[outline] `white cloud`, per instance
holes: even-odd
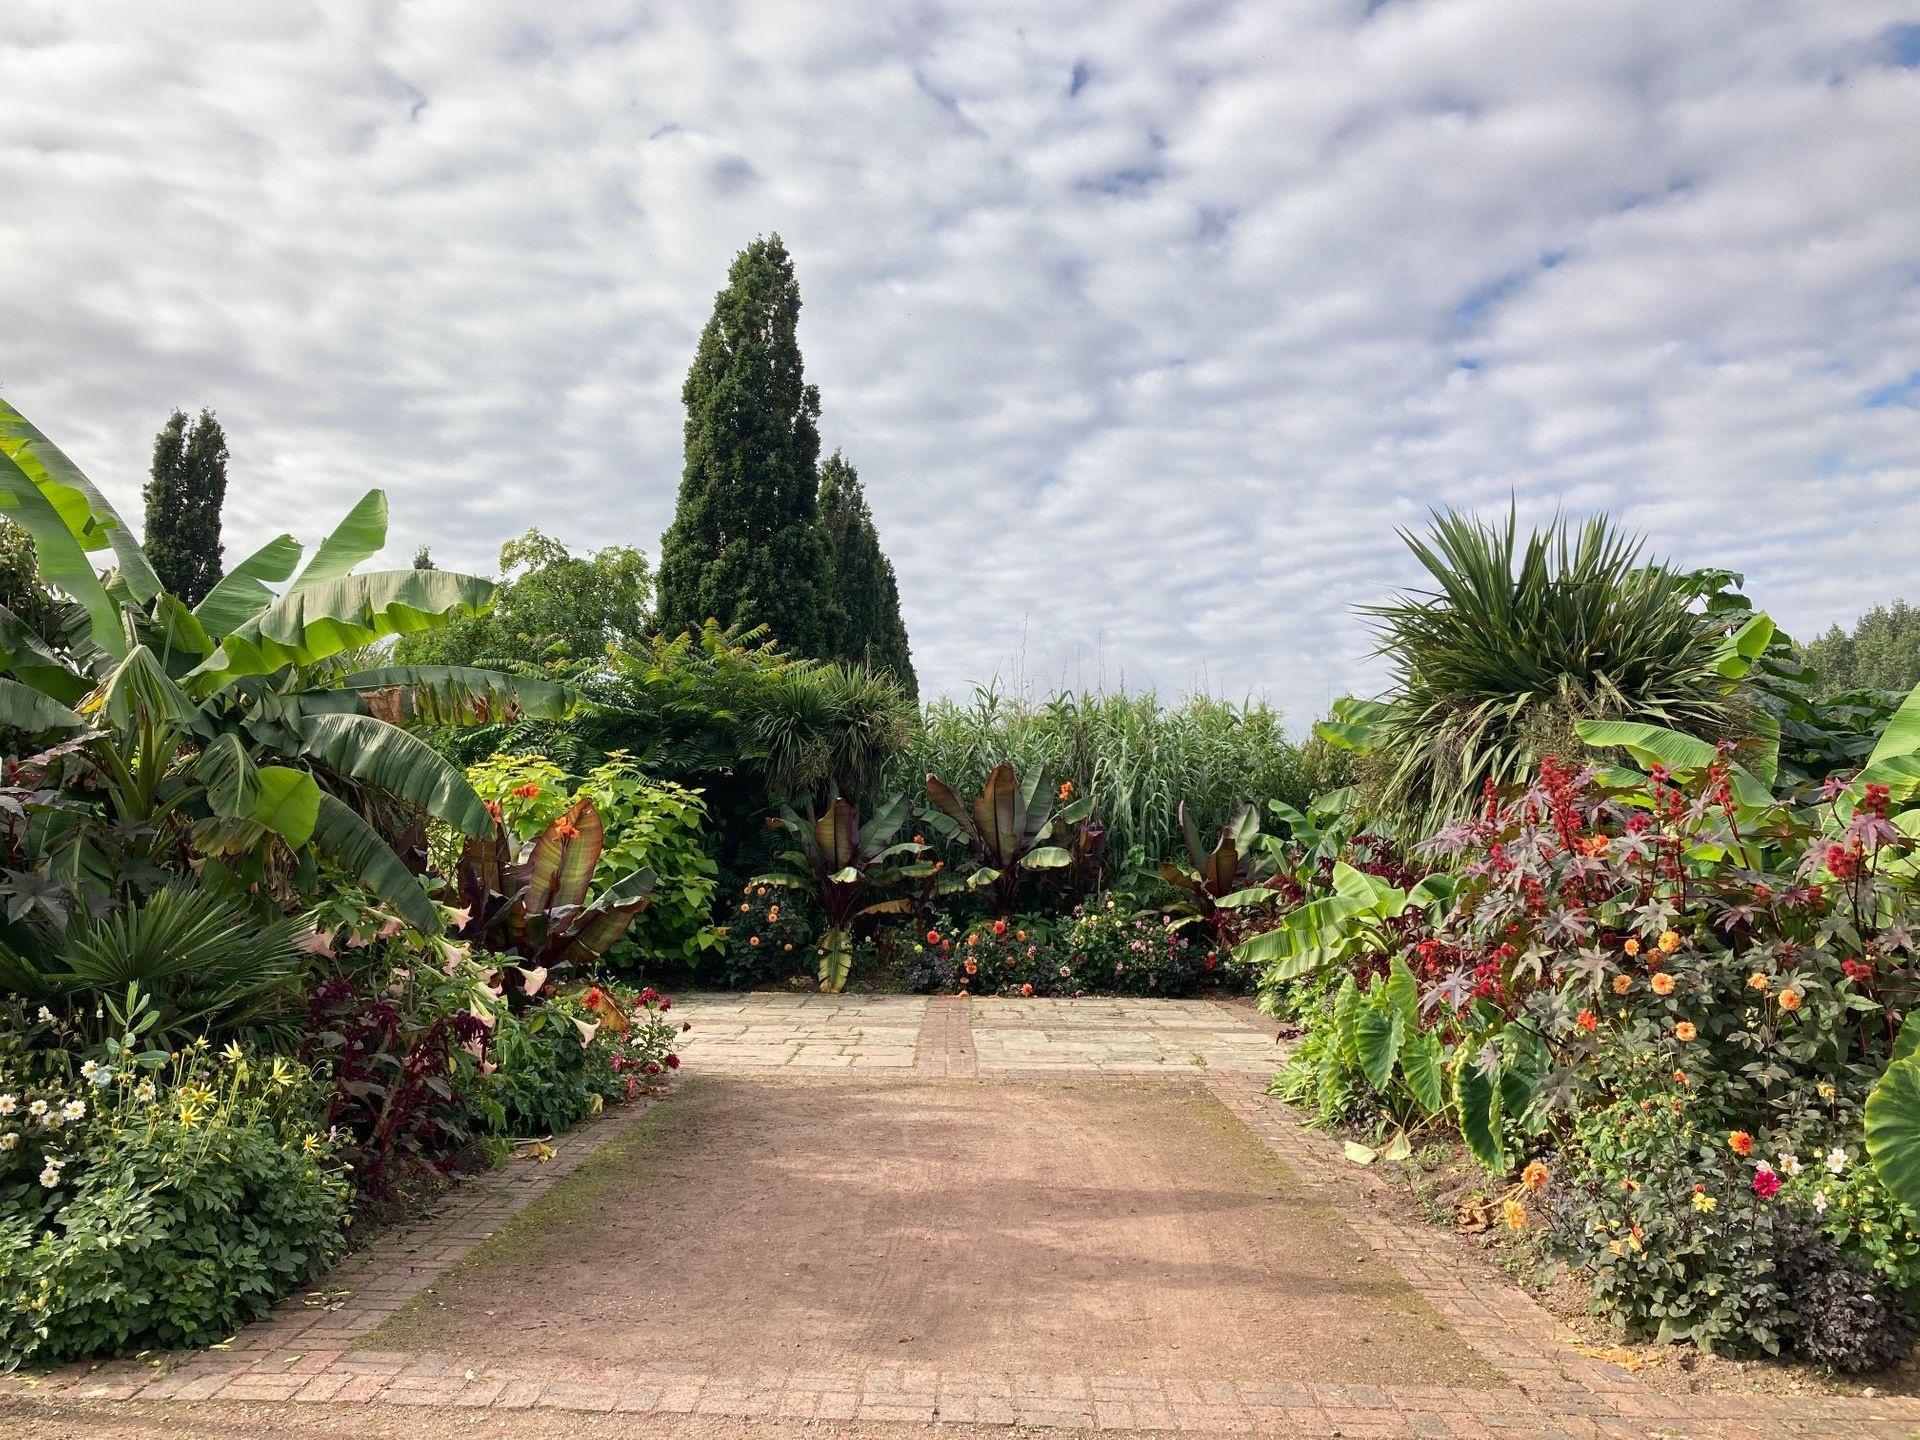
[[[14,1],[0,49],[0,271],[10,300],[0,383],[133,513],[151,434],[170,406],[216,406],[234,447],[229,556],[286,527],[311,538],[369,484],[391,492],[396,562],[424,540],[443,562],[487,569],[500,541],[533,522],[575,544],[658,543],[679,478],[679,384],[732,252],[760,231],[781,230],[801,269],[804,351],[824,397],[823,437],[858,463],[900,578],[924,682],[951,689],[1022,663],[1035,679],[1265,690],[1299,719],[1379,674],[1352,608],[1416,577],[1393,533],[1437,505],[1610,508],[1680,560],[1746,569],[1757,598],[1803,632],[1911,588],[1907,548],[1920,520],[1920,39],[1898,5],[1430,0],[1293,4],[803,5],[794,2],[287,4]]]

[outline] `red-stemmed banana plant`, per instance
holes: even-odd
[[[594,961],[623,936],[648,903],[657,878],[651,869],[635,869],[589,899],[590,884],[605,844],[604,822],[590,799],[582,797],[518,853],[503,825],[496,824],[493,835],[470,838],[463,848],[456,874],[457,892],[464,919],[458,930],[462,938],[498,955],[512,957],[526,994],[536,993],[554,968]]]
[[[914,905],[906,896],[875,900],[870,897],[912,874],[926,846],[916,841],[895,842],[911,810],[904,796],[896,796],[883,803],[877,813],[863,825],[856,806],[841,797],[833,800],[823,815],[803,817],[785,806],[772,821],[792,835],[797,846],[778,855],[786,869],[754,878],[749,884],[778,886],[808,893],[825,917],[819,945],[819,982],[821,990],[835,994],[844,988],[852,964],[852,928],[857,920],[874,915],[909,913]]]
[[[1241,805],[1221,828],[1211,850],[1205,848],[1183,800],[1178,815],[1189,864],[1184,867],[1170,860],[1160,865],[1160,875],[1183,895],[1175,911],[1180,916],[1175,928],[1199,925],[1208,930],[1217,943],[1225,943],[1232,911],[1269,898],[1263,884],[1275,872],[1271,859],[1253,853],[1260,831],[1258,812],[1253,804]]]
[[[1015,908],[1023,880],[1031,872],[1063,869],[1073,863],[1075,853],[1052,841],[1055,834],[1089,819],[1093,809],[1093,796],[1071,799],[1071,786],[1055,787],[1037,772],[1020,781],[1010,763],[1003,762],[992,770],[981,793],[968,803],[934,773],[926,775],[926,790],[939,812],[928,817],[933,825],[972,850],[976,866],[966,880],[968,888],[990,888],[994,910],[1004,916]]]

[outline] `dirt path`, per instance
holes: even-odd
[[[1487,1365],[1438,1323],[1437,1315],[1203,1089],[1189,1082],[1070,1081],[1050,1083],[848,1082],[733,1076],[694,1078],[677,1093],[648,1143],[624,1146],[533,1206],[370,1338],[372,1348],[496,1357],[505,1324],[517,1349],[549,1355],[559,1375],[656,1362],[695,1364],[723,1373],[766,1367],[861,1371],[882,1363],[951,1370],[1260,1379],[1279,1373],[1311,1381],[1454,1385],[1491,1379]]]

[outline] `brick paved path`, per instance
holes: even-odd
[[[1822,1398],[1664,1397],[1568,1345],[1555,1321],[1451,1233],[1405,1222],[1369,1198],[1384,1182],[1344,1161],[1337,1141],[1304,1129],[1264,1088],[1279,1054],[1259,1015],[1241,1006],[1202,1001],[1040,1001],[760,995],[691,998],[677,1009],[695,1024],[683,1050],[689,1070],[992,1083],[1000,1079],[1117,1075],[1197,1079],[1317,1194],[1350,1218],[1353,1230],[1499,1377],[1486,1387],[1330,1385],[1291,1375],[1210,1381],[1135,1375],[974,1373],[879,1365],[855,1372],[776,1370],[726,1374],[663,1363],[556,1380],[548,1367],[473,1364],[450,1356],[355,1347],[533,1198],[562,1181],[635,1118],[632,1106],[560,1139],[556,1158],[543,1165],[516,1162],[462,1185],[430,1219],[391,1231],[341,1265],[313,1294],[291,1300],[219,1351],[67,1369],[44,1377],[0,1377],[0,1400],[30,1396],[106,1401],[206,1400],[613,1412],[635,1416],[637,1435],[681,1417],[746,1417],[1315,1436],[1766,1437],[1906,1437],[1920,1435],[1920,1401]]]

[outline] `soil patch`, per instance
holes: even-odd
[[[883,1363],[960,1371],[1462,1385],[1496,1383],[1492,1370],[1326,1206],[1197,1083],[1099,1080],[1023,1083],[817,1081],[778,1076],[693,1078],[569,1180],[536,1202],[367,1341],[367,1346],[552,1363],[554,1374],[661,1363],[725,1374],[761,1369],[856,1370]]]

